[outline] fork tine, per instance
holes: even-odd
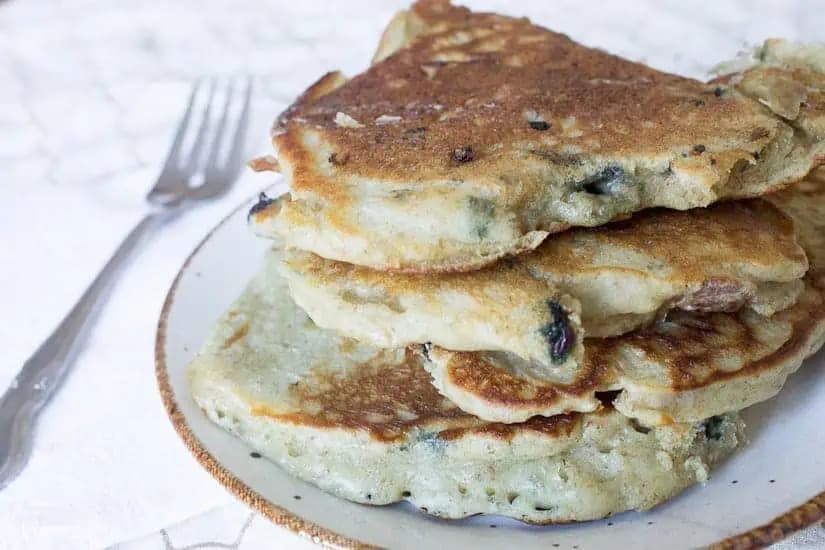
[[[230,188],[243,164],[244,144],[250,115],[253,86],[252,78],[248,78],[243,105],[238,116],[237,127],[232,130],[231,104],[242,86],[230,85],[217,128],[211,122],[216,84],[215,80],[211,78],[208,102],[203,111],[192,149],[185,159],[185,165],[181,165],[182,145],[185,136],[197,122],[192,122],[194,105],[203,88],[202,81],[194,89],[179,129],[163,169],[147,198],[153,204],[175,207],[187,202],[219,196]],[[221,144],[226,141],[223,133],[231,133],[227,158],[223,163],[219,158]],[[202,185],[191,186],[193,176],[203,176]],[[203,159],[204,154],[209,154],[208,160]]]
[[[199,79],[193,86],[185,112],[178,126],[178,129],[164,164],[163,171],[165,171],[172,167],[174,167],[178,164],[180,152],[189,124],[196,98],[203,82]]]
[[[243,106],[235,133],[232,137],[232,147],[228,155],[225,166],[227,175],[233,176],[239,171],[243,164],[244,144],[248,126],[253,88],[253,81],[252,77],[248,77]]]
[[[206,106],[202,115],[201,123],[187,161],[185,169],[189,174],[195,173],[203,154],[211,120],[211,111],[216,87],[215,78],[210,79],[210,86]]]
[[[234,84],[228,87],[222,114],[215,133],[216,138],[214,140],[209,154],[209,158],[206,172],[208,178],[216,173],[219,165],[218,158],[226,127],[231,104],[235,90]]]

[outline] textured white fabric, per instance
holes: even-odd
[[[0,277],[0,386],[5,387],[25,360],[62,317],[144,209],[142,198],[156,173],[194,76],[252,74],[260,77],[255,103],[257,152],[265,150],[266,129],[274,115],[305,86],[327,70],[339,67],[352,74],[367,64],[382,27],[404,1],[232,0],[0,0]],[[94,548],[143,537],[129,548],[168,548],[209,540],[231,543],[249,517],[246,510],[200,469],[176,437],[162,409],[152,370],[154,329],[163,297],[179,264],[206,231],[241,200],[267,184],[265,178],[246,176],[228,196],[183,217],[154,238],[124,275],[64,386],[42,416],[32,460],[21,476],[0,494],[0,531],[3,548]],[[713,64],[769,36],[821,40],[825,14],[817,0],[677,0],[579,0],[531,1],[481,0],[467,4],[527,16],[584,42],[672,71],[699,77]],[[241,548],[297,547],[301,540],[257,517],[246,529]],[[800,537],[797,547],[823,547],[822,529]],[[165,539],[160,528],[175,524]]]
[[[825,548],[825,523],[820,523],[815,526],[797,533],[791,537],[780,542],[772,546],[776,550],[819,550]]]
[[[190,548],[216,548],[234,550],[251,550],[275,548],[304,549],[310,550],[316,546],[310,541],[300,538],[274,525],[266,519],[255,514],[239,503],[233,503],[207,512],[135,540],[112,546],[112,550],[182,550]]]

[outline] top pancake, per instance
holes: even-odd
[[[729,85],[707,84],[662,72],[573,42],[526,20],[473,12],[441,1],[420,2],[396,18],[385,35],[374,66],[348,82],[339,72],[327,75],[307,91],[279,119],[272,133],[277,159],[290,184],[292,200],[277,217],[264,209],[252,218],[262,235],[284,234],[288,244],[326,257],[384,270],[424,271],[469,270],[504,256],[536,247],[547,234],[572,226],[595,226],[653,205],[681,209],[707,205],[720,198],[757,196],[802,178],[817,162],[818,146],[756,102],[741,95]]]

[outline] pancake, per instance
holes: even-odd
[[[806,252],[811,267],[807,276],[814,281],[817,286],[825,288],[825,170],[820,170],[813,173],[805,180],[782,192],[772,195],[766,198],[794,219],[797,239]]]
[[[534,377],[562,382],[568,381],[581,363],[584,352],[578,301],[560,292],[551,283],[530,277],[523,271],[502,270],[495,279],[483,271],[435,276],[395,276],[340,262],[324,260],[313,254],[290,250],[281,265],[281,275],[288,281],[292,298],[320,326],[381,348],[402,348],[410,344],[432,342],[451,350],[512,350],[525,360],[525,368]]]
[[[498,514],[533,523],[562,522],[600,518],[629,509],[647,509],[671,497],[692,484],[706,480],[711,468],[743,443],[743,425],[737,415],[725,415],[698,423],[646,428],[608,407],[590,415],[572,414],[507,425],[486,422],[465,413],[437,393],[415,354],[409,351],[378,349],[318,328],[290,299],[285,282],[276,274],[280,252],[272,252],[258,276],[220,321],[204,349],[188,368],[192,396],[210,419],[292,474],[335,495],[362,503],[380,505],[405,500],[435,516],[458,518],[480,513]]]
[[[650,209],[628,220],[595,228],[578,228],[548,238],[537,250],[474,272],[412,275],[383,272],[326,259],[301,251],[288,251],[280,273],[289,281],[292,297],[318,325],[376,346],[391,348],[426,342],[454,351],[497,351],[511,353],[524,360],[520,368],[534,378],[567,385],[577,379],[582,359],[582,328],[586,337],[614,336],[646,326],[672,309],[704,312],[737,310],[743,306],[768,316],[795,303],[804,286],[801,278],[809,266],[804,252],[796,242],[792,220],[761,198],[684,211]],[[558,338],[573,335],[568,361],[558,358]],[[590,411],[597,404],[592,395],[574,410]],[[558,326],[567,330],[547,331]]]
[[[823,144],[728,85],[701,82],[665,73],[580,44],[525,20],[470,11],[439,0],[418,2],[391,23],[377,55],[377,63],[349,81],[339,73],[329,73],[308,89],[275,123],[272,138],[278,163],[289,184],[291,197],[278,214],[264,207],[251,218],[256,231],[263,236],[283,235],[288,246],[313,252],[323,257],[384,270],[413,272],[467,271],[537,247],[547,235],[572,226],[597,226],[649,207],[685,209],[709,205],[718,199],[756,197],[800,179],[822,161]]]
[[[804,279],[805,288],[794,305],[771,316],[760,315],[747,307],[735,313],[702,313],[673,310],[663,319],[650,327],[618,337],[585,340],[585,359],[573,383],[558,384],[528,376],[522,365],[523,361],[511,354],[449,351],[426,345],[421,351],[436,388],[463,409],[489,421],[519,422],[536,415],[548,416],[578,409],[582,403],[591,404],[598,392],[615,391],[614,407],[621,412],[651,425],[695,421],[729,411],[736,411],[774,396],[782,387],[788,375],[796,371],[806,357],[818,350],[825,340],[825,185],[821,179],[809,179],[769,199],[794,219],[799,240],[811,260],[811,269]]]
[[[425,364],[437,389],[462,409],[487,420],[502,422],[520,422],[537,415],[550,416],[568,411],[591,410],[599,392],[619,391],[612,405],[624,414],[651,425],[697,421],[707,417],[741,409],[772,397],[780,390],[788,376],[799,368],[803,360],[821,347],[825,338],[825,303],[821,289],[808,286],[794,306],[771,317],[763,317],[747,309],[735,314],[725,313],[703,314],[677,311],[652,327],[618,337],[586,340],[584,362],[571,383],[561,384],[531,377],[521,365],[522,361],[512,355],[474,352],[452,352],[432,346],[423,354],[430,359]]]
[[[729,63],[722,64],[715,70],[728,73],[716,81],[735,86],[738,91],[758,101],[791,125],[809,140],[818,141],[825,139],[825,44],[801,44],[779,39],[769,39],[761,46],[753,49],[749,55]]]

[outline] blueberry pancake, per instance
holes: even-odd
[[[793,306],[771,315],[760,314],[749,307],[733,313],[703,313],[674,310],[649,327],[617,337],[586,339],[584,359],[574,381],[562,385],[533,377],[523,368],[523,361],[512,354],[473,352],[453,352],[432,346],[423,347],[421,354],[437,388],[464,410],[491,421],[518,422],[536,415],[553,415],[571,409],[597,392],[618,391],[612,403],[617,410],[651,425],[694,421],[711,416],[741,409],[774,396],[782,387],[788,375],[797,370],[804,359],[821,347],[825,337],[825,183],[815,176],[769,198],[794,220],[799,241],[810,259],[811,266],[803,281],[804,289]]]
[[[490,350],[513,351],[525,360],[525,367],[534,377],[561,382],[570,381],[582,361],[584,335],[581,325],[578,301],[559,291],[552,283],[531,277],[523,270],[503,270],[494,277],[486,270],[473,272],[422,276],[388,274],[339,262],[324,260],[313,254],[294,250],[286,252],[280,266],[281,274],[288,282],[292,298],[320,326],[369,344],[384,348],[402,348],[411,344],[432,342],[451,350]]]
[[[744,57],[728,63],[720,64],[715,70],[727,74],[717,79],[717,83],[733,85],[740,92],[758,101],[793,127],[797,133],[810,142],[822,141],[825,137],[825,44],[801,44],[779,39],[770,39],[760,46],[755,48]]]
[[[600,392],[618,392],[611,404],[620,412],[650,425],[695,421],[715,415],[738,410],[773,397],[781,388],[788,376],[799,368],[803,360],[821,347],[825,338],[825,302],[822,290],[809,284],[795,305],[770,317],[762,316],[750,310],[733,313],[700,314],[677,311],[651,327],[617,337],[585,340],[585,357],[574,379],[567,383],[551,382],[531,376],[521,360],[513,355],[493,352],[452,352],[433,346],[422,346],[421,354],[438,390],[463,410],[488,420],[507,423],[523,421],[537,415],[550,416],[573,410],[582,410],[582,404],[592,404]]]
[[[291,301],[285,281],[276,273],[281,251],[272,251],[261,272],[216,326],[208,344],[188,368],[192,396],[209,418],[293,475],[339,497],[366,504],[382,505],[405,500],[431,514],[452,519],[482,513],[497,514],[533,523],[564,522],[600,518],[629,509],[645,510],[670,498],[691,485],[706,480],[711,469],[744,442],[742,422],[735,413],[693,423],[647,428],[607,406],[591,414],[567,414],[515,424],[489,423],[464,412],[436,392],[416,353],[405,349],[387,350],[366,345],[317,327],[302,310]]]
[[[445,274],[407,274],[387,273],[326,259],[304,251],[288,250],[282,269],[294,299],[319,325],[377,346],[391,348],[426,342],[455,351],[504,351],[549,369],[543,378],[558,382],[569,382],[574,373],[569,368],[580,364],[582,326],[585,337],[604,337],[622,334],[646,326],[672,309],[701,312],[736,311],[743,307],[767,316],[793,305],[804,286],[801,278],[809,266],[803,249],[796,243],[792,220],[764,199],[750,199],[686,211],[651,209],[624,221],[595,228],[578,228],[549,237],[537,250],[473,272]],[[559,352],[571,352],[575,363],[565,364]]]
[[[287,245],[326,257],[376,269],[411,272],[467,271],[537,247],[547,235],[572,226],[597,226],[652,206],[683,210],[706,206],[720,199],[755,197],[799,180],[824,160],[822,134],[804,130],[810,104],[803,102],[792,120],[780,109],[771,110],[738,88],[750,78],[747,72],[727,82],[706,83],[670,74],[580,44],[522,19],[469,11],[442,0],[423,0],[397,16],[386,31],[373,66],[350,80],[335,71],[322,77],[276,120],[272,134],[276,160],[290,187],[291,200],[278,210],[263,208],[251,218],[259,235],[284,237]],[[757,91],[770,94],[770,82]],[[819,49],[809,55],[819,60]]]

